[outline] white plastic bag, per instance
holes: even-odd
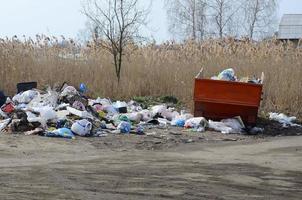
[[[71,107],[67,107],[67,111],[68,111],[72,114],[82,118],[85,119],[94,119],[94,118],[90,113],[86,111],[82,111],[75,109]]]
[[[186,119],[185,126],[187,128],[194,128],[205,127],[203,128],[207,127],[208,123],[206,119],[203,117],[197,117],[195,118],[191,118],[187,120]]]
[[[104,105],[103,107],[104,111],[105,111],[110,114],[117,114],[118,113],[116,109],[111,105],[110,104],[108,105]]]
[[[37,116],[29,111],[26,112],[27,116],[27,120],[30,122],[37,122],[41,123],[42,127],[46,128],[48,121],[57,119],[57,115],[53,108],[48,106],[43,106],[45,107],[35,107],[30,109],[33,111],[39,113],[39,116]]]
[[[52,107],[46,106],[45,107],[35,108],[34,110],[35,112],[39,112],[40,114],[40,118],[41,116],[42,120],[47,121],[52,120],[57,118],[56,112],[54,111]]]
[[[30,103],[38,94],[39,96],[39,92],[38,92],[34,90],[29,90],[27,91],[26,91],[22,93],[20,93],[14,96],[12,100],[15,102],[20,103],[20,104],[25,103],[25,104]]]
[[[59,110],[61,111],[57,111],[56,114],[58,119],[62,120],[67,119],[67,116],[71,113],[67,110]]]
[[[71,128],[72,132],[76,134],[77,135],[81,136],[85,136],[89,135],[92,129],[92,125],[88,120],[84,119],[82,120],[76,121],[72,126]]]
[[[72,86],[67,86],[67,88],[66,86],[62,92],[61,91],[60,97],[68,97],[72,96],[79,95],[78,91]]]
[[[154,117],[155,116],[158,114],[160,115],[167,110],[167,106],[165,105],[155,105],[157,106],[153,106],[151,109],[151,111]]]
[[[8,119],[0,121],[0,133],[6,128],[11,121],[11,119]]]
[[[153,116],[152,112],[148,110],[143,110],[138,113],[142,114],[142,121],[146,122],[151,120]]]
[[[175,109],[171,108],[168,109],[166,105],[156,105],[158,106],[153,106],[151,109],[151,111],[153,115],[153,117],[157,115],[159,115],[166,119],[170,121],[175,118],[175,117],[179,115],[179,113],[173,110]]]
[[[57,106],[58,94],[56,91],[51,90],[51,88],[49,87],[46,94],[40,94],[39,92],[29,104],[30,107],[40,107],[44,106],[55,107]]]
[[[278,122],[282,124],[284,128],[285,127],[293,126],[297,126],[301,127],[302,126],[293,122],[295,122],[297,118],[295,117],[289,117],[282,113],[278,114],[280,113],[269,113],[269,116],[270,120],[273,120]]]
[[[233,129],[222,122],[217,122],[210,120],[209,121],[209,128],[222,133],[224,134],[228,134],[232,133]]]
[[[227,126],[231,128],[232,128],[232,133],[242,133],[242,132],[245,127],[245,126],[240,117],[234,117],[236,118],[229,119],[225,119],[220,122],[224,123]]]
[[[126,116],[127,116],[130,121],[138,123],[143,119],[143,114],[142,114],[138,112],[134,112],[132,113],[122,114]]]
[[[105,98],[103,99],[102,100],[99,96],[96,100],[89,100],[89,105],[92,106],[95,104],[100,104],[104,106],[105,105],[111,105],[112,104],[110,100]]]
[[[227,69],[223,71],[218,75],[218,79],[220,80],[231,81],[236,81],[235,75],[235,71],[231,68],[230,68],[228,69]]]
[[[113,104],[114,108],[118,109],[121,108],[127,107],[127,103],[125,102],[118,101],[114,103]]]
[[[217,122],[210,120],[209,123],[209,128],[220,132],[224,134],[239,134],[243,132],[243,130],[245,127],[240,117],[236,117],[234,118],[221,120],[221,122]]]

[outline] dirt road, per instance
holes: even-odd
[[[0,135],[0,199],[130,199],[258,199],[301,199],[302,193],[302,137],[280,137],[260,139],[241,137],[236,139],[225,138],[220,141],[216,139],[205,139],[201,136],[198,142],[187,142],[167,148],[161,148],[150,150],[141,146],[160,143],[139,138],[135,136],[121,136],[113,142],[105,138],[95,138],[71,140],[57,139],[34,136],[22,136]]]

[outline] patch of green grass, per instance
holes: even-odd
[[[147,108],[151,106],[162,104],[166,104],[168,106],[179,108],[183,107],[182,106],[182,103],[176,97],[172,96],[162,96],[158,97],[144,96],[137,96],[133,98],[133,100],[139,103],[144,107],[142,108]]]

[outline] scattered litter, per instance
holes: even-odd
[[[172,126],[183,127],[185,126],[185,122],[187,122],[183,119],[174,119],[171,123]]]
[[[240,134],[244,131],[243,130],[245,127],[240,117],[236,117],[236,118],[222,120],[221,122],[217,122],[210,120],[209,121],[209,128],[220,132],[224,134]]]
[[[170,131],[169,134],[177,136],[182,135],[182,133],[180,132],[176,132]]]
[[[23,134],[27,135],[37,135],[42,133],[45,131],[41,128],[37,128],[31,131],[28,131]]]
[[[156,136],[158,134],[155,132],[149,132],[151,133],[146,133],[146,136]]]
[[[113,104],[113,107],[120,113],[127,113],[127,103],[125,102],[117,101],[117,102]]]
[[[197,129],[199,128],[203,128],[205,129],[208,125],[208,124],[207,120],[203,117],[196,117],[198,118],[193,118],[189,119],[186,121],[184,126],[187,128],[193,128]]]
[[[186,113],[184,112],[186,111],[181,111],[181,114],[179,115],[175,115],[174,119],[171,121],[171,125],[174,126],[181,127],[185,127],[186,125],[186,121],[187,121],[193,118],[193,115]],[[189,121],[188,123],[190,123]]]
[[[135,133],[139,135],[144,135],[144,131],[145,131],[144,127],[142,125],[138,125],[136,128]]]
[[[75,139],[75,137],[71,130],[67,128],[60,128],[62,129],[58,129],[51,132],[47,132],[45,135],[47,137],[60,137],[70,139]]]
[[[209,128],[222,133],[224,134],[228,134],[232,133],[232,128],[227,126],[227,125],[222,122],[217,122],[210,120],[209,121]]]
[[[221,120],[221,122],[228,126],[232,128],[233,132],[231,133],[242,133],[245,128],[245,126],[240,116],[231,119],[227,119]]]
[[[229,141],[233,142],[238,141],[238,138],[224,138],[220,140],[223,141]]]
[[[0,121],[0,132],[2,132],[2,130],[6,128],[9,123],[10,123],[11,119],[5,119],[7,120]]]
[[[26,104],[32,101],[39,93],[37,91],[33,90],[29,90],[18,94],[14,96],[12,100],[15,102],[19,103],[19,104],[23,103],[27,103]]]
[[[249,130],[249,133],[254,135],[263,133],[264,132],[264,128],[254,127],[253,128]]]
[[[87,93],[87,89],[88,90],[86,85],[83,83],[81,83],[79,89],[80,93],[84,94]]]
[[[70,86],[68,86],[64,88],[60,95],[60,97],[72,97],[80,94],[78,92],[74,87]]]
[[[182,141],[185,143],[193,143],[195,141],[192,139],[186,139]]]
[[[276,121],[283,125],[284,128],[291,127],[289,126],[294,126],[301,127],[301,125],[294,123],[297,119],[296,117],[289,117],[286,115],[282,113],[278,114],[280,113],[269,113],[269,119],[275,121]]]
[[[68,110],[60,110],[56,112],[57,118],[60,119],[67,119],[67,116],[71,114]]]
[[[12,113],[15,109],[15,107],[13,103],[11,102],[5,104],[1,107],[1,111],[7,114],[8,114]]]
[[[67,107],[67,111],[68,111],[72,114],[77,116],[81,118],[92,119],[93,119],[93,116],[89,113],[86,111],[81,111],[71,107]]]

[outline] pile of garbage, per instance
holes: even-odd
[[[218,122],[210,120],[208,121],[202,117],[195,117],[189,113],[183,110],[179,112],[174,108],[164,104],[152,106],[144,110],[142,105],[132,100],[128,102],[120,101],[113,102],[109,99],[103,98],[91,99],[84,95],[88,88],[82,83],[78,89],[65,83],[60,89],[53,89],[49,88],[44,91],[36,89],[30,89],[19,93],[12,98],[8,98],[1,103],[0,116],[0,132],[15,133],[13,134],[21,133],[27,135],[38,135],[50,137],[60,137],[73,139],[77,136],[88,137],[104,137],[110,134],[133,134],[144,135],[147,130],[154,128],[167,128],[170,126],[185,128],[195,132],[203,132],[207,130],[212,130],[227,134],[238,134],[246,132],[246,128],[240,117],[236,117],[231,119],[226,119]],[[249,131],[256,133],[264,132],[262,128],[254,128]],[[283,120],[282,123],[286,125],[292,125],[293,117],[289,121]],[[271,119],[284,119],[284,116],[279,116],[272,114]]]
[[[49,137],[61,137],[74,139],[77,136],[96,136],[101,137],[110,134],[136,134],[141,135],[145,134],[145,130],[156,127],[165,127],[170,126],[183,127],[198,132],[203,132],[208,128],[226,133],[241,133],[245,127],[240,118],[224,120],[220,122],[208,121],[202,117],[195,118],[189,113],[185,111],[177,112],[175,108],[163,104],[152,106],[147,109],[143,109],[141,105],[134,101],[127,102],[119,101],[113,102],[109,99],[104,98],[90,99],[85,96],[86,86],[82,83],[78,90],[74,87],[66,84],[57,90],[49,88],[45,91],[34,89],[27,90],[16,95],[11,99],[7,98],[0,110],[0,132],[17,133],[23,133],[27,135],[41,135]]]

